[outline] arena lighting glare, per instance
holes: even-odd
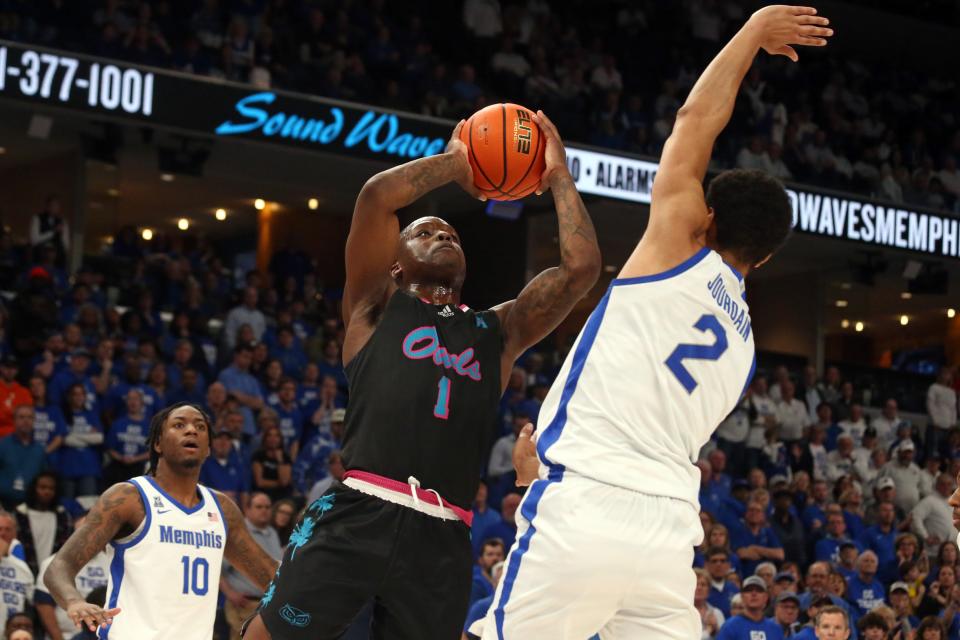
[[[614,273],[617,271],[617,267],[614,265],[605,265],[603,270],[607,273]]]
[[[6,148],[4,147],[0,147],[0,155],[2,155],[6,153]]]
[[[909,317],[906,315],[901,315],[900,318],[900,323],[903,327],[904,326],[908,325],[909,321]]]
[[[947,317],[951,319],[955,317],[956,313],[955,309],[951,308],[947,308]]]
[[[226,219],[227,215],[226,209],[220,208],[215,211],[215,216],[218,221],[222,221]]]
[[[848,306],[848,301],[843,299],[839,299],[835,301],[835,306],[839,308],[844,308]]]
[[[175,177],[173,174],[169,173],[162,173],[161,176],[161,180],[165,182],[170,182],[174,181]]]
[[[849,328],[851,322],[847,319],[843,319],[841,322],[841,326],[844,330],[845,329]]]
[[[146,229],[143,229],[141,235],[144,240],[149,241],[153,238],[153,233],[152,229],[148,228],[144,228]]]
[[[319,205],[319,202],[317,198],[310,198],[308,201],[308,208],[311,210],[317,210]]]
[[[266,204],[264,200],[260,198],[258,198],[254,201],[254,205],[255,209],[259,210],[263,210],[265,208]]]
[[[912,298],[912,294],[909,292],[902,292],[900,295],[901,299],[906,300],[908,300]]]
[[[864,328],[864,323],[861,321],[857,321],[854,327],[856,332],[862,332]]]
[[[188,219],[184,218],[179,218],[177,225],[180,230],[185,231],[189,230],[190,223]]]

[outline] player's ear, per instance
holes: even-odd
[[[398,283],[402,280],[402,269],[399,262],[394,262],[390,268],[390,274],[392,279]]]

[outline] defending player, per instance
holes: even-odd
[[[472,174],[458,124],[444,154],[413,161],[374,176],[359,193],[346,249],[347,275],[343,314],[347,329],[343,352],[351,392],[343,447],[344,481],[310,507],[295,529],[274,585],[244,637],[248,640],[326,640],[340,637],[366,601],[374,600],[373,638],[419,640],[458,638],[466,615],[471,582],[470,505],[476,493],[482,460],[494,436],[498,403],[516,358],[554,329],[598,278],[600,259],[592,224],[566,167],[563,145],[552,123],[541,114],[535,119],[546,137],[545,169],[539,190],[552,189],[559,223],[560,265],[536,276],[515,299],[488,311],[475,311],[459,303],[466,265],[457,232],[439,217],[420,218],[401,231],[395,212],[436,188],[455,180],[473,194]]]
[[[678,114],[672,134],[666,144],[654,185],[649,226],[626,265],[588,320],[543,405],[536,448],[542,465],[520,508],[518,536],[482,631],[484,640],[580,640],[599,632],[601,639],[699,638],[702,624],[692,602],[696,579],[691,569],[694,546],[702,539],[698,500],[699,473],[693,462],[716,426],[740,398],[754,370],[754,346],[742,277],[764,263],[789,235],[792,209],[780,182],[760,172],[735,170],[717,175],[704,196],[702,184],[715,139],[729,121],[740,84],[759,49],[797,59],[792,45],[822,46],[832,32],[812,8],[773,6],[758,10],[704,71]],[[520,472],[530,462],[520,458]]]
[[[85,624],[92,632],[100,625],[99,636],[105,640],[209,640],[213,632],[221,562],[224,555],[253,582],[265,589],[278,566],[250,536],[239,508],[224,495],[198,484],[199,470],[210,449],[210,421],[200,408],[190,404],[178,404],[161,411],[152,420],[149,440],[151,457],[150,474],[111,486],[100,498],[81,525],[64,544],[46,571],[45,586],[78,627]],[[75,587],[76,573],[105,546],[111,559],[106,609],[87,603]]]

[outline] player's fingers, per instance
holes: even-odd
[[[798,61],[799,56],[793,48],[787,45],[784,45],[772,53],[779,55],[783,55],[789,58],[794,62]]]
[[[555,137],[559,138],[559,133],[556,127],[552,121],[542,110],[538,110],[536,116],[550,131]]]
[[[813,26],[803,26],[799,28],[798,32],[801,36],[816,37],[814,36],[828,37],[833,35],[833,30],[829,28]]]
[[[534,425],[528,422],[522,429],[518,437],[520,440],[531,439],[534,429]]]
[[[801,36],[797,40],[794,44],[806,46],[825,46],[828,44],[826,38]]]
[[[535,192],[538,196],[549,190],[549,179],[551,170],[545,170],[541,177],[541,180]]]
[[[825,17],[819,16],[814,16],[805,15],[801,16],[797,16],[797,20],[800,24],[825,26],[829,25],[829,19]]]
[[[793,15],[813,15],[817,14],[817,9],[813,7],[801,6],[795,6],[791,8]]]
[[[454,128],[451,137],[451,139],[459,138],[460,132],[466,121],[463,119],[461,119]]]

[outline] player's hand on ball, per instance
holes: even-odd
[[[545,167],[536,194],[540,195],[550,188],[552,178],[568,171],[566,160],[565,150],[557,129],[550,119],[544,114],[542,110],[538,110],[533,116],[533,120],[539,127],[546,141],[545,146]]]
[[[748,21],[746,26],[757,29],[760,40],[760,45],[769,55],[783,55],[796,62],[799,56],[792,45],[815,46],[825,46],[827,42],[826,38],[833,35],[833,30],[827,27],[829,20],[816,15],[817,9],[810,7],[779,5],[771,5],[763,8],[754,13]]]
[[[101,626],[111,625],[113,618],[122,611],[118,608],[105,610],[98,606],[84,601],[78,601],[68,606],[67,613],[79,630],[85,625],[89,631],[94,632]]]
[[[536,449],[536,444],[533,438],[534,426],[528,423],[521,431],[514,446],[512,458],[517,477],[516,486],[528,486],[538,478],[540,463]]]
[[[454,157],[460,168],[456,182],[460,186],[473,197],[482,201],[488,199],[477,188],[474,183],[474,179],[473,170],[469,161],[467,145],[460,138],[460,134],[461,130],[465,124],[466,120],[461,120],[455,127],[445,149],[446,153],[450,154]]]

